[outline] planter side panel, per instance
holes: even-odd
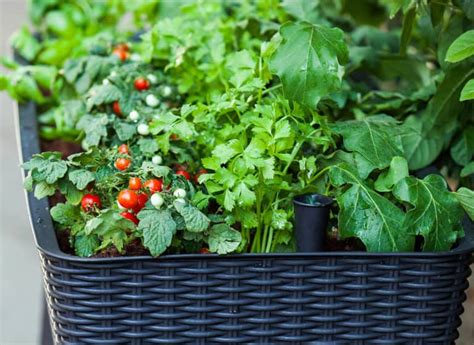
[[[266,344],[421,344],[451,344],[456,338],[469,274],[470,254],[462,254],[436,258],[410,256],[398,257],[381,256],[292,258],[246,258],[230,260],[225,258],[206,258],[195,260],[171,260],[123,261],[116,263],[82,263],[52,258],[41,254],[54,335],[58,344],[238,344],[243,343]]]

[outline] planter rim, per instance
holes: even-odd
[[[170,260],[193,260],[200,259],[211,260],[226,257],[230,259],[271,259],[275,258],[282,259],[302,259],[307,258],[326,257],[417,257],[421,258],[447,256],[474,253],[474,224],[465,216],[463,223],[465,234],[456,247],[448,251],[442,252],[384,252],[342,251],[306,253],[250,253],[225,255],[211,254],[183,254],[163,255],[159,257],[145,256],[127,256],[104,258],[97,258],[93,257],[85,258],[72,255],[62,252],[59,247],[52,219],[49,212],[49,203],[47,199],[36,200],[32,192],[25,191],[30,222],[36,245],[39,251],[50,257],[81,263],[105,263],[131,261]],[[35,154],[39,153],[40,149],[36,111],[36,104],[31,101],[26,103],[18,103],[14,110],[15,114],[15,127],[20,158],[21,163],[27,161]],[[25,61],[15,53],[15,60],[21,63]],[[23,179],[27,173],[23,171]]]
[[[314,208],[324,208],[329,206],[333,204],[335,200],[328,196],[322,194],[314,193],[310,193],[308,194],[304,194],[298,195],[293,198],[293,203],[300,206]],[[320,205],[310,204],[303,201],[301,199],[306,196],[310,196],[311,195],[315,195],[319,197],[322,201],[322,205]]]

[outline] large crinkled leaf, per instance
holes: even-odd
[[[374,168],[382,169],[388,167],[393,157],[398,156],[404,156],[403,148],[399,129],[396,120],[388,116],[383,115],[379,115],[360,120],[338,122],[330,127],[334,132],[342,135],[345,148],[349,151],[359,153]]]
[[[472,221],[473,219],[474,221],[474,191],[464,187],[461,187],[455,194],[456,197]]]
[[[187,230],[191,232],[202,232],[208,229],[210,222],[209,218],[195,207],[189,204],[180,202],[175,200],[174,205],[179,214],[183,217]]]
[[[429,175],[422,180],[412,177],[407,177],[399,181],[394,188],[393,193],[399,200],[410,203],[413,207],[407,214],[402,227],[408,229],[418,235],[422,235],[424,239],[423,251],[444,251],[449,250],[458,237],[458,234],[462,232],[462,225],[460,221],[463,213],[459,203],[454,194],[449,192],[445,181],[440,175]]]
[[[143,242],[145,247],[150,251],[151,255],[157,256],[161,254],[170,246],[173,236],[176,232],[176,224],[169,210],[143,209],[138,215],[140,222],[138,228],[143,234]]]
[[[340,29],[311,24],[306,22],[301,23],[288,23],[281,26],[280,31],[283,40],[270,61],[270,66],[273,72],[279,76],[282,81],[285,94],[289,99],[293,99],[314,109],[317,105],[320,99],[340,89],[344,69],[342,65],[348,61],[348,50],[344,40],[344,34]]]
[[[389,252],[412,251],[414,247],[414,234],[412,230],[402,226],[404,221],[405,215],[400,209],[386,198],[378,194],[363,182],[354,170],[345,164],[341,164],[332,168],[329,173],[332,183],[337,186],[341,186],[347,184],[351,184],[350,188],[337,197],[337,201],[340,208],[338,223],[340,232],[343,238],[354,237],[358,237],[365,245],[368,251],[373,252]]]
[[[209,246],[210,251],[216,253],[221,254],[225,254],[230,253],[237,249],[242,239],[240,232],[233,229],[227,224],[223,223],[224,224],[215,224],[211,229],[208,240]]]

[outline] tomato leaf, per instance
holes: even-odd
[[[205,215],[197,208],[189,204],[180,202],[175,200],[174,207],[183,218],[185,222],[186,229],[191,232],[202,232],[208,229],[210,222],[209,218]]]
[[[92,172],[85,169],[79,169],[75,170],[70,170],[68,174],[69,180],[80,190],[82,190],[86,188],[89,183],[95,180],[95,176]]]
[[[242,239],[241,233],[233,229],[227,224],[223,223],[224,224],[217,224],[213,225],[210,232],[208,241],[210,251],[220,254],[227,254],[232,252],[237,249]]]
[[[169,210],[143,209],[138,215],[140,222],[137,229],[143,234],[144,242],[143,241],[145,247],[150,250],[151,255],[158,256],[164,252],[170,245],[173,237],[176,232],[176,224]]]

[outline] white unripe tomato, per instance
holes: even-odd
[[[147,105],[151,107],[155,107],[159,105],[160,102],[157,97],[152,94],[150,94],[146,96],[145,101]]]
[[[184,189],[179,188],[175,190],[173,194],[176,198],[185,198],[187,193],[186,192]]]
[[[163,160],[161,156],[157,155],[156,155],[152,157],[152,163],[158,165],[162,164]]]
[[[139,118],[139,114],[136,110],[132,110],[129,114],[129,116],[130,120],[135,121],[137,121]]]
[[[142,124],[144,123],[137,125],[137,130],[138,134],[145,136],[149,134],[149,126],[146,124]]]
[[[151,203],[155,208],[159,208],[163,205],[164,201],[164,200],[160,193],[156,193],[152,195],[150,199]]]

